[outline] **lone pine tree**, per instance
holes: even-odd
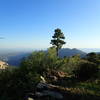
[[[65,37],[62,31],[60,31],[62,30],[58,28],[54,30],[54,36],[51,37],[54,39],[51,40],[51,44],[56,47],[57,57],[58,55],[59,49],[63,48],[61,47],[67,42],[64,42]]]

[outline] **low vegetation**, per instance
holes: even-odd
[[[60,58],[56,56],[56,49],[54,48],[49,48],[47,52],[41,51],[37,52],[33,52],[30,56],[24,59],[23,60],[19,68],[9,68],[5,70],[0,72],[0,100],[24,100],[27,93],[32,92],[34,93],[36,86],[41,80],[40,76],[44,77],[47,82],[56,86],[58,86],[58,91],[62,92],[65,94],[63,95],[68,95],[69,100],[74,100],[71,95],[73,95],[76,99],[78,95],[80,99],[77,100],[89,99],[94,100],[99,100],[100,98],[100,67],[99,69],[100,63],[100,55],[96,54],[95,58],[92,59],[96,59],[95,62],[89,59],[90,57],[92,60],[91,54],[88,54],[88,57],[82,58],[78,55],[68,58]],[[53,76],[57,78],[56,79],[54,78],[53,77]]]

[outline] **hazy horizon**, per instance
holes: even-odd
[[[49,48],[0,48],[0,53],[5,52],[3,53],[7,52],[5,53],[11,52],[9,53],[14,52],[30,52],[42,50],[47,50]],[[92,52],[100,52],[100,48],[66,48],[69,49],[77,49],[87,53]]]

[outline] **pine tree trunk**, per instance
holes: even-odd
[[[56,48],[57,56],[59,56],[59,52],[58,54],[59,49],[57,47],[57,50]]]

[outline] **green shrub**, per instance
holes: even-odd
[[[87,80],[91,78],[96,75],[98,71],[98,66],[97,68],[96,64],[93,63],[88,61],[82,60],[81,59],[80,63],[73,72],[74,72],[76,78],[80,79],[81,80]]]
[[[96,54],[95,52],[90,52],[92,53],[88,53],[85,59],[89,61],[94,63],[99,66],[100,64],[100,54]]]
[[[51,48],[50,49],[49,48],[47,52],[42,51],[34,52],[28,57],[22,61],[21,66],[21,68],[25,69],[26,72],[27,70],[30,71],[35,72],[39,74],[43,74],[43,72],[44,72],[48,69],[57,69],[59,65],[58,56],[57,58],[55,49]]]
[[[81,59],[79,55],[75,55],[75,56],[67,58],[65,58],[61,59],[61,63],[59,64],[61,64],[60,69],[61,70],[69,74],[73,74],[73,70],[78,66]]]
[[[0,75],[0,100],[23,100],[24,96],[25,98],[26,93],[30,91],[34,91],[36,85],[40,80],[40,76],[34,72],[31,72],[27,70],[28,71],[24,71],[24,69],[22,68],[16,68],[18,69],[13,69],[11,70],[7,69],[1,72]]]

